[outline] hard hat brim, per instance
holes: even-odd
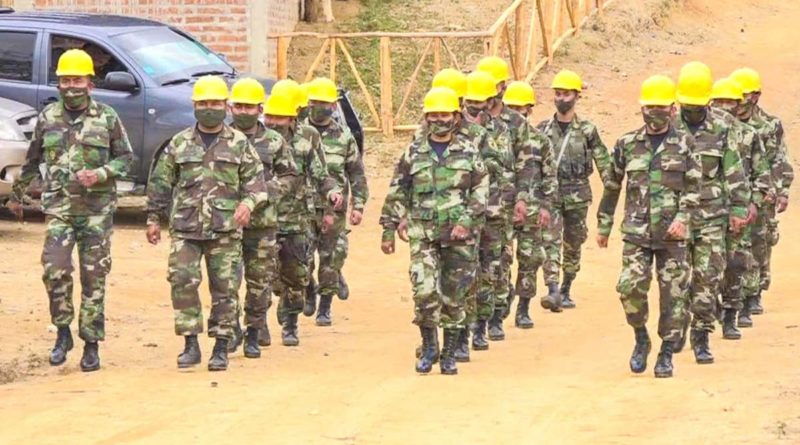
[[[710,101],[710,96],[706,96],[700,97],[688,95],[677,94],[677,99],[678,103],[683,105],[700,106],[706,106]]]

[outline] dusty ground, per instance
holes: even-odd
[[[166,271],[167,243],[154,248],[145,244],[141,219],[132,211],[119,216],[113,243],[114,267],[110,280],[107,312],[109,337],[102,347],[103,370],[87,376],[78,370],[79,349],[72,353],[65,367],[49,368],[45,357],[54,336],[48,328],[47,304],[41,283],[39,259],[43,225],[35,215],[22,226],[6,216],[0,222],[0,238],[6,258],[0,272],[0,368],[0,386],[0,444],[234,443],[249,440],[279,444],[333,443],[514,443],[581,444],[800,443],[800,301],[794,296],[800,280],[792,265],[800,261],[796,196],[781,223],[782,239],[774,257],[775,284],[765,298],[767,313],[755,319],[756,327],[745,331],[742,342],[723,341],[717,332],[712,344],[718,363],[700,367],[687,352],[676,357],[676,378],[656,381],[651,372],[633,377],[626,366],[633,339],[613,289],[620,264],[620,241],[616,232],[606,253],[587,243],[583,270],[574,288],[579,309],[557,315],[533,310],[536,328],[528,332],[509,328],[506,342],[492,344],[490,352],[472,353],[473,363],[460,365],[459,377],[419,376],[413,372],[413,348],[417,340],[407,277],[408,250],[402,243],[397,254],[388,258],[379,252],[379,227],[375,224],[387,183],[383,157],[371,150],[368,154],[373,171],[366,225],[352,231],[351,254],[345,270],[352,288],[351,301],[334,303],[335,326],[321,329],[303,319],[300,348],[268,347],[261,360],[248,360],[236,353],[226,374],[209,374],[204,368],[178,373],[173,362],[183,343],[173,333]],[[620,133],[640,124],[635,101],[639,82],[651,72],[677,73],[680,64],[691,59],[705,60],[720,76],[745,63],[760,69],[765,80],[764,106],[784,118],[790,148],[800,145],[797,110],[800,26],[800,3],[777,0],[731,0],[710,16],[713,0],[693,0],[662,29],[645,29],[623,49],[591,47],[601,31],[588,32],[570,48],[564,62],[582,70],[591,85],[581,110],[599,123],[609,146]],[[629,21],[627,0],[620,0],[603,23],[612,28]],[[542,87],[537,118],[549,114],[550,97]],[[576,63],[573,54],[591,54],[592,62]],[[208,358],[212,341],[203,339],[204,360]],[[704,32],[691,31],[692,26],[703,26]]]

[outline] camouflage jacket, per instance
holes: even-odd
[[[654,148],[643,127],[621,137],[616,143],[613,153],[609,181],[605,183],[603,196],[598,209],[598,234],[608,236],[612,230],[614,213],[619,199],[623,181],[627,175],[626,194],[622,232],[624,241],[651,248],[662,246],[664,242],[686,241],[668,238],[667,229],[673,221],[679,221],[688,226],[700,200],[699,189],[702,172],[698,157],[693,155],[694,139],[691,135],[672,126],[662,144]]]
[[[766,195],[774,193],[771,174],[769,167],[766,161],[764,149],[762,141],[757,132],[753,127],[734,118],[732,130],[736,133],[738,143],[738,151],[743,165],[743,169],[750,185],[751,193],[751,202],[758,207],[762,206]]]
[[[483,127],[487,132],[494,144],[483,144],[481,152],[489,177],[489,189],[486,210],[486,219],[497,219],[510,220],[517,195],[515,183],[515,162],[512,144],[512,131],[500,117],[493,117],[488,113],[481,117]]]
[[[700,185],[700,202],[692,222],[692,229],[696,229],[728,223],[728,217],[732,215],[741,218],[745,218],[751,197],[750,185],[745,173],[738,149],[739,138],[732,126],[734,117],[726,113],[721,114],[711,109],[703,123],[692,132],[680,116],[676,118],[675,125],[679,130],[692,133],[695,141],[693,151],[701,165],[702,173]]]
[[[127,174],[133,159],[133,154],[126,132],[116,112],[111,107],[92,100],[86,110],[72,122],[60,101],[46,107],[39,116],[20,177],[13,183],[13,198],[21,202],[25,191],[32,181],[40,175],[40,164],[45,163],[46,173],[43,178],[42,205],[44,213],[56,216],[73,216],[110,214],[115,210],[117,201],[116,179]],[[76,173],[82,170],[95,170],[100,181],[88,189],[78,182]]]
[[[780,119],[765,112],[761,107],[755,106],[752,117],[747,123],[754,127],[758,131],[761,136],[764,147],[766,160],[772,174],[773,183],[777,196],[784,197],[788,197],[789,189],[794,178],[794,173],[792,165],[789,159],[788,150],[785,141],[784,131]]]
[[[408,236],[418,239],[426,239],[446,243],[451,241],[451,229],[458,224],[470,230],[472,237],[467,241],[473,243],[483,221],[489,189],[489,180],[486,168],[474,141],[464,132],[458,131],[440,159],[431,148],[427,137],[417,139],[403,152],[396,167],[382,211],[380,223],[384,228],[383,240],[394,239],[394,232],[402,217],[408,217]]]
[[[345,204],[349,203],[350,193],[352,191],[352,203],[353,209],[363,211],[369,195],[362,157],[358,149],[355,139],[348,128],[342,126],[332,120],[330,125],[326,127],[314,126],[320,134],[328,173],[336,183],[338,188],[342,190]],[[317,208],[324,208],[322,201],[317,201]],[[346,212],[347,204],[338,211]]]
[[[277,204],[282,196],[294,194],[299,186],[297,183],[300,178],[297,167],[291,154],[291,150],[288,144],[279,133],[267,128],[259,122],[255,133],[246,135],[253,146],[261,161],[268,194],[268,200],[257,207],[252,214],[249,228],[254,229],[276,228],[278,224],[277,215]]]
[[[529,127],[529,136],[533,150],[533,190],[531,198],[532,205],[528,208],[528,217],[530,218],[525,225],[534,225],[538,224],[537,217],[540,209],[545,209],[551,211],[558,194],[558,185],[555,158],[550,140],[534,126],[526,122]]]
[[[240,202],[252,210],[267,200],[267,188],[263,175],[263,168],[257,153],[244,134],[226,125],[212,145],[206,149],[196,128],[191,127],[175,135],[159,157],[150,176],[147,191],[148,224],[160,222],[160,218],[169,208],[170,233],[173,238],[204,240],[215,239],[224,236],[240,236],[241,232],[233,217],[236,208]]]
[[[610,172],[611,162],[607,148],[600,137],[596,126],[591,122],[576,116],[563,134],[555,116],[538,124],[537,128],[550,139],[555,159],[555,163],[557,170],[559,190],[555,204],[566,209],[574,209],[588,206],[592,200],[592,194],[589,179],[593,171],[593,160],[596,165],[604,185],[611,178]]]

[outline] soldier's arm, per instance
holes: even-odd
[[[784,131],[781,122],[777,120],[775,135],[775,140],[777,147],[777,154],[776,158],[779,162],[779,186],[777,190],[778,197],[779,196],[788,198],[789,190],[794,178],[794,172],[790,161],[787,147],[785,142]]]
[[[532,192],[534,188],[534,180],[537,167],[534,157],[536,147],[529,129],[529,125],[522,125],[517,131],[514,156],[515,187],[516,191],[515,202],[522,201],[528,203],[532,203],[534,199]]]
[[[625,173],[625,168],[626,162],[624,150],[625,145],[624,140],[620,139],[615,146],[608,175],[608,180],[604,182],[604,188],[603,195],[598,208],[597,219],[598,217],[598,233],[603,236],[608,237],[612,231],[614,215],[619,198]]]
[[[687,149],[687,170],[685,174],[685,189],[680,197],[678,205],[678,211],[673,221],[682,223],[688,227],[692,216],[700,204],[700,186],[702,178],[702,163],[699,155],[694,154],[695,150],[694,146],[695,142],[693,137],[687,136],[686,141]]]
[[[268,190],[266,182],[264,178],[264,171],[262,163],[254,147],[248,140],[243,141],[246,146],[243,151],[242,162],[239,164],[240,192],[241,199],[240,204],[244,204],[251,211],[263,203],[268,201]]]
[[[470,176],[471,184],[470,194],[466,203],[466,212],[463,213],[457,224],[468,229],[474,229],[483,221],[488,199],[489,191],[489,180],[488,173],[480,154],[476,152],[473,161],[473,169]]]
[[[271,202],[277,202],[280,197],[290,192],[295,185],[298,177],[298,171],[297,166],[289,150],[289,147],[281,137],[279,137],[270,143],[270,152],[274,153],[271,159],[272,163],[271,173],[270,171],[271,178],[268,182],[268,188],[269,198]],[[267,172],[265,168],[265,180]]]
[[[556,161],[551,140],[542,133],[540,133],[542,142],[542,193],[544,197],[544,202],[542,203],[547,205],[546,209],[550,210],[556,198],[558,190],[558,185]]]
[[[359,153],[355,139],[348,131],[347,136],[347,146],[345,164],[345,169],[351,188],[353,210],[363,211],[369,196],[368,186],[365,174],[365,170],[361,153]]]
[[[307,163],[309,172],[311,175],[311,181],[316,192],[320,194],[322,198],[321,201],[324,205],[324,215],[333,215],[333,208],[330,202],[330,198],[332,194],[341,191],[333,178],[329,175],[325,156],[318,133],[312,140],[312,147],[309,153],[309,158]]]
[[[743,163],[736,145],[739,140],[736,130],[729,129],[722,161],[725,189],[727,190],[730,207],[731,215],[740,218],[746,218],[748,213],[748,207],[751,197],[751,193],[749,181],[745,174]]]
[[[756,206],[761,207],[765,196],[774,193],[770,171],[766,158],[763,144],[761,140],[754,131],[749,130],[752,141],[750,147],[746,147],[751,151],[751,181],[752,191],[751,200]]]
[[[391,180],[388,192],[383,205],[379,222],[384,227],[383,236],[383,241],[394,240],[394,234],[401,219],[405,216],[407,207],[410,203],[410,196],[412,184],[412,178],[410,174],[410,166],[408,160],[409,152],[408,148],[401,156],[395,168],[393,176]]]
[[[172,197],[172,192],[177,180],[177,166],[174,159],[175,141],[173,139],[160,155],[149,177],[147,188],[147,224],[159,224],[161,216],[167,214]]]
[[[592,131],[588,140],[589,145],[595,164],[603,182],[604,183],[610,179],[611,175],[611,158],[609,154],[607,146],[603,142],[598,132],[596,127],[592,126]]]
[[[41,175],[39,167],[43,160],[43,147],[42,143],[43,133],[43,115],[40,114],[35,127],[33,136],[28,149],[26,157],[26,161],[21,170],[21,174],[14,182],[12,186],[12,195],[11,199],[19,202],[23,201],[25,191],[33,180],[37,178]]]
[[[110,133],[110,159],[107,164],[95,170],[97,174],[99,182],[104,182],[112,178],[119,178],[127,175],[134,158],[133,152],[125,129],[119,117],[114,112],[112,127]]]

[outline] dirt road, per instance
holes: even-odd
[[[774,285],[764,299],[767,310],[739,342],[723,341],[717,331],[712,344],[717,364],[698,367],[689,351],[676,357],[676,378],[656,381],[651,372],[632,377],[626,365],[633,341],[614,288],[620,265],[620,239],[616,231],[606,252],[587,242],[584,266],[574,289],[579,309],[555,315],[534,309],[535,328],[529,332],[508,328],[506,342],[492,343],[490,352],[472,352],[472,364],[459,364],[459,377],[419,376],[413,372],[413,348],[417,341],[407,276],[408,254],[404,244],[393,257],[379,253],[380,228],[375,223],[386,190],[388,169],[373,173],[366,225],[353,230],[346,273],[351,287],[351,301],[333,303],[334,327],[317,329],[309,319],[302,319],[300,348],[270,346],[259,360],[247,360],[237,352],[227,373],[209,374],[204,368],[178,373],[174,363],[183,341],[174,335],[166,274],[167,243],[154,248],[145,243],[141,218],[121,214],[113,240],[114,267],[109,281],[107,341],[101,345],[102,371],[86,375],[78,370],[79,348],[72,352],[65,367],[49,368],[45,357],[55,334],[48,330],[47,304],[40,278],[39,256],[44,225],[34,219],[21,226],[6,217],[0,222],[0,242],[5,256],[0,272],[0,361],[4,378],[17,380],[0,386],[0,444],[221,444],[246,442],[282,444],[507,443],[572,444],[751,444],[800,443],[800,299],[796,298],[800,277],[794,268],[800,261],[800,224],[796,192],[781,224],[782,239],[774,258]],[[694,0],[659,35],[670,39],[651,54],[647,42],[631,48],[617,70],[598,70],[586,75],[591,87],[581,105],[584,114],[598,121],[609,146],[619,134],[640,124],[635,100],[640,81],[653,71],[676,74],[680,64],[692,59],[707,61],[720,76],[745,63],[759,68],[765,81],[765,108],[783,117],[794,159],[799,159],[800,129],[798,107],[800,60],[800,2],[777,0]],[[539,118],[549,113],[550,96],[540,88]],[[710,4],[726,3],[720,16],[709,16]],[[204,361],[208,358],[212,342],[203,338]],[[691,25],[707,28],[692,37]],[[596,223],[590,218],[591,239]],[[643,32],[642,41],[654,38]]]

